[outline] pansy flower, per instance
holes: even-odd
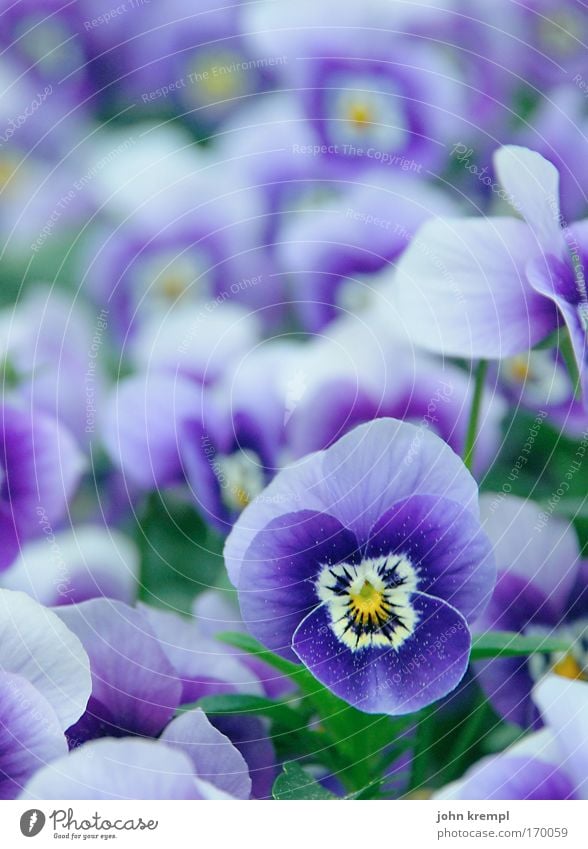
[[[304,329],[316,333],[336,317],[358,309],[369,300],[372,287],[377,284],[377,273],[398,258],[423,222],[432,216],[453,214],[454,206],[448,198],[413,175],[392,172],[378,175],[377,183],[366,180],[343,188],[335,182],[332,186],[333,197],[319,206],[302,209],[294,216],[289,217],[278,235],[277,261],[289,280],[292,300]]]
[[[264,487],[275,473],[284,436],[283,422],[284,410],[283,401],[276,388],[271,386],[272,370],[275,366],[273,350],[259,349],[261,353],[240,368],[237,377],[232,369],[218,385],[203,389],[194,382],[166,373],[135,377],[121,383],[105,417],[104,437],[108,450],[132,485],[144,490],[182,486],[204,517],[222,530],[227,531],[238,514]],[[169,411],[167,416],[160,415],[163,408]]]
[[[89,657],[92,677],[92,692],[85,712],[68,732],[71,749],[104,737],[155,737],[168,740],[175,729],[184,725],[173,714],[182,705],[191,704],[206,695],[233,693],[263,694],[262,686],[254,671],[201,632],[196,622],[167,611],[155,610],[144,605],[137,609],[111,599],[97,598],[82,603],[55,608],[56,613],[80,639]],[[248,786],[247,795],[269,796],[275,771],[275,755],[263,721],[256,717],[236,715],[227,718],[215,716],[214,725],[235,743],[252,770],[253,788],[247,772]],[[190,722],[182,739],[189,743]]]
[[[78,638],[66,628],[56,615],[23,593],[0,589],[0,799],[15,798],[31,775],[51,761],[67,753],[66,730],[78,720],[85,710],[91,688],[89,660]]]
[[[342,5],[334,0],[326,0],[318,7],[308,0],[293,4],[283,0],[252,5],[244,17],[248,36],[262,54],[287,57],[277,68],[285,85],[297,91],[319,144],[324,146],[322,155],[346,169],[387,168],[408,160],[425,167],[435,167],[441,158],[445,140],[462,137],[462,126],[457,116],[463,107],[457,69],[436,44],[424,45],[420,39],[408,40],[397,33],[393,4],[376,0],[360,5]]]
[[[535,687],[534,695],[546,727],[525,737],[502,753],[485,758],[474,766],[458,781],[451,784],[435,795],[438,799],[491,800],[558,800],[569,799],[584,800],[588,798],[588,683],[567,680],[554,676],[548,676]]]
[[[89,79],[88,56],[84,47],[82,19],[77,4],[65,6],[56,0],[24,0],[17,4],[3,4],[2,17],[3,22],[1,39],[4,50],[8,51],[11,59],[21,66],[21,73],[25,73],[39,85],[47,85],[59,91],[66,90],[70,100],[79,99],[89,91]]]
[[[41,603],[50,606],[76,603],[102,595],[130,603],[134,601],[138,590],[139,554],[135,544],[127,537],[113,527],[106,527],[95,524],[76,524],[75,527],[54,532],[46,526],[42,537],[26,543],[22,548],[18,557],[8,570],[0,576],[0,585],[8,589],[26,592]]]
[[[402,321],[415,342],[424,347],[447,355],[501,359],[527,351],[563,324],[567,327],[585,395],[588,388],[587,348],[588,300],[584,268],[588,246],[586,221],[567,226],[559,210],[558,188],[559,176],[554,166],[538,154],[525,148],[506,146],[495,154],[495,167],[501,186],[500,193],[521,216],[453,219],[439,219],[426,223],[401,258],[393,285],[393,293]]]
[[[0,569],[6,568],[16,557],[22,542],[43,534],[45,527],[50,529],[65,517],[70,499],[79,483],[84,465],[82,455],[70,434],[51,417],[37,411],[33,412],[4,404],[0,409]]]
[[[248,798],[251,785],[245,762],[229,739],[212,726],[202,711],[194,710],[174,719],[158,740],[136,738],[95,740],[75,749],[39,770],[27,784],[20,799],[188,799],[195,800]]]
[[[498,712],[508,720],[524,727],[537,724],[538,714],[531,697],[533,684],[551,670],[565,677],[588,680],[588,609],[587,572],[580,559],[580,550],[574,529],[563,518],[548,514],[533,502],[502,494],[486,493],[481,499],[481,513],[484,529],[493,545],[498,572],[496,587],[490,603],[475,626],[476,632],[483,628],[520,633],[538,637],[558,637],[571,645],[568,653],[556,652],[550,655],[536,653],[528,658],[497,658],[476,663],[479,681]]]
[[[347,702],[369,713],[408,714],[444,696],[458,685],[468,666],[470,642],[469,622],[478,615],[492,592],[495,574],[490,545],[478,524],[476,483],[450,448],[432,433],[420,434],[415,426],[389,419],[381,419],[355,429],[330,448],[282,471],[238,519],[224,549],[230,578],[238,588],[241,610],[246,627],[270,649],[293,661],[304,663],[319,680]]]
[[[297,398],[292,397],[286,424],[288,457],[299,458],[313,451],[326,448],[358,424],[386,416],[411,422],[440,436],[459,454],[463,451],[473,389],[471,375],[447,360],[442,360],[414,347],[399,328],[400,322],[390,322],[389,310],[381,313],[376,307],[338,318],[307,346],[307,356],[300,361]],[[506,410],[506,404],[499,394],[484,394],[476,444],[475,472],[486,470],[495,456],[501,440],[500,424]]]
[[[59,289],[47,286],[31,287],[16,306],[0,311],[0,324],[6,327],[6,358],[16,377],[14,392],[24,403],[51,416],[64,424],[75,437],[81,446],[87,446],[97,431],[98,412],[106,387],[105,363],[108,328],[108,311],[93,313],[78,298],[74,299]]]

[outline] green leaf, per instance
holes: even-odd
[[[279,800],[334,800],[338,798],[323,787],[296,762],[288,762],[284,764],[283,771],[275,780],[272,791],[274,799]]]
[[[511,632],[504,632],[494,631],[473,637],[470,659],[472,661],[496,657],[508,657],[525,656],[538,653],[568,652],[571,647],[569,642],[561,639],[539,636],[526,636]]]
[[[307,723],[307,718],[300,714],[285,702],[274,700],[261,696],[241,694],[208,695],[200,699],[196,704],[191,706],[187,705],[180,708],[181,713],[196,706],[201,708],[208,714],[248,714],[265,716],[273,722],[293,731],[303,730]]]
[[[217,639],[246,653],[254,656],[270,665],[289,677],[293,677],[302,673],[306,671],[302,665],[293,663],[280,657],[267,649],[253,637],[248,634],[240,632],[224,632],[217,635]]]

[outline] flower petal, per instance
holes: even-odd
[[[308,615],[296,630],[293,640],[294,650],[318,680],[351,705],[367,713],[407,714],[416,711],[448,694],[457,686],[467,670],[470,645],[469,631],[461,614],[444,602],[420,593],[412,593],[411,602],[420,617],[415,630],[398,649],[364,649],[353,652],[339,641],[332,628],[327,610],[322,606]]]
[[[37,772],[21,794],[20,799],[134,799],[171,799],[175,800],[217,798],[227,798],[225,794],[203,781],[198,780],[194,774],[193,766],[187,755],[157,741],[126,738],[121,740],[105,739],[87,743]]]
[[[554,609],[559,612],[563,610],[575,581],[580,565],[580,554],[578,542],[574,529],[570,524],[556,516],[551,516],[546,524],[541,523],[542,509],[531,501],[511,496],[498,497],[491,494],[483,494],[480,499],[480,505],[483,528],[492,543],[498,571],[517,575],[534,585],[542,592]]]
[[[508,196],[509,203],[524,218],[535,238],[537,248],[546,253],[561,257],[565,254],[565,244],[560,224],[559,191],[559,174],[554,165],[538,153],[527,148],[513,145],[506,145],[497,150],[494,155],[494,163],[498,178]]]
[[[319,492],[328,512],[354,532],[360,541],[366,541],[375,522],[398,501],[411,495],[426,494],[450,499],[462,505],[476,516],[478,512],[476,483],[460,459],[446,443],[433,433],[408,423],[385,418],[356,427],[324,453],[322,463],[323,476]]]
[[[367,557],[377,557],[391,553],[407,555],[417,573],[419,591],[443,600],[455,607],[469,621],[475,619],[490,600],[494,587],[496,572],[490,542],[471,513],[462,506],[448,499],[425,495],[408,498],[396,504],[380,518],[372,530],[366,552]]]
[[[528,350],[558,326],[557,311],[529,285],[525,271],[527,263],[538,252],[535,237],[525,223],[512,218],[495,218],[438,219],[426,223],[401,257],[394,282],[393,299],[396,303],[401,321],[415,343],[426,349],[451,356],[498,359]]]
[[[435,796],[441,799],[486,800],[559,800],[575,798],[573,786],[565,772],[557,766],[532,758],[515,757],[507,754],[484,759],[465,775],[465,779],[449,786]]]
[[[578,798],[588,799],[588,687],[585,682],[567,679],[559,676],[550,675],[543,679],[536,687],[533,695],[544,720],[548,724],[561,754],[559,764],[571,778]]]
[[[311,511],[302,511],[282,516],[272,521],[255,537],[248,550],[240,572],[239,599],[243,619],[250,631],[270,649],[296,662],[297,658],[290,648],[294,631],[311,609],[319,604],[315,583],[322,565],[358,561],[359,553],[356,537],[331,516]]]
[[[40,605],[24,593],[0,589],[0,668],[6,672],[14,672],[26,679],[44,696],[55,712],[64,731],[83,714],[91,692],[90,667],[88,657],[78,637],[67,628],[56,614]]]
[[[53,533],[51,540],[44,538],[32,541],[24,545],[17,560],[2,577],[2,584],[8,589],[23,590],[40,602],[49,606],[80,602],[93,597],[104,596],[132,603],[136,595],[139,560],[137,549],[129,538],[115,529],[97,525],[76,525],[75,529]]]
[[[92,693],[94,700],[104,705],[120,732],[153,735],[158,734],[171,717],[180,700],[181,684],[144,616],[137,610],[115,600],[93,599],[76,605],[69,605],[55,609],[60,618],[80,639],[89,655],[92,674]]]
[[[238,799],[249,799],[251,792],[251,780],[245,760],[229,739],[212,725],[202,710],[198,709],[179,715],[167,726],[160,738],[166,744],[187,754],[193,764],[197,775],[221,790]]]
[[[34,772],[49,762],[67,753],[67,742],[59,721],[50,704],[39,691],[22,676],[0,671],[0,799],[11,799],[16,797],[26,782]]]

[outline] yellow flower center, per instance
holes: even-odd
[[[510,364],[510,369],[512,377],[516,382],[525,383],[530,374],[530,365],[528,359],[522,356],[518,357],[514,357]]]
[[[325,563],[317,580],[317,593],[320,600],[327,605],[333,631],[340,642],[355,652],[367,648],[398,648],[415,630],[419,616],[411,601],[418,582],[416,572],[409,559],[404,554],[392,554],[374,558],[367,558],[356,564],[343,562],[333,565]]]
[[[373,117],[372,112],[369,106],[361,101],[354,101],[349,105],[347,117],[349,121],[358,129],[364,129],[373,122]]]
[[[386,601],[383,592],[375,588],[369,580],[366,580],[358,593],[350,593],[349,597],[350,607],[350,613],[356,624],[366,625],[370,623],[374,625],[383,624],[387,619],[391,609],[389,604]]]
[[[177,300],[186,290],[186,280],[181,275],[172,273],[162,279],[161,290],[166,298],[173,301]]]
[[[567,654],[553,666],[552,671],[556,674],[567,679],[588,681],[588,677],[585,671],[571,654]]]

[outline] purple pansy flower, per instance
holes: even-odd
[[[131,540],[115,529],[97,525],[76,524],[75,528],[56,532],[45,526],[43,537],[25,544],[16,560],[8,570],[0,576],[0,584],[7,589],[24,591],[41,603],[50,606],[76,603],[99,596],[105,596],[129,603],[133,602],[138,591],[139,552]]]
[[[192,606],[192,611],[198,625],[199,631],[205,638],[213,638],[224,632],[245,632],[246,628],[241,617],[235,593],[218,589],[211,589],[198,594]],[[252,670],[262,686],[264,693],[273,700],[293,692],[296,688],[294,683],[271,666],[248,653],[243,653],[227,644],[218,642],[218,646],[223,647],[225,651],[237,657],[241,663]]]
[[[0,589],[0,798],[14,798],[35,771],[67,752],[65,732],[84,712],[90,693],[90,675],[88,658],[78,638],[68,630],[54,613],[46,609],[23,593]]]
[[[286,85],[298,92],[324,157],[349,169],[389,168],[410,160],[423,167],[434,167],[443,155],[444,141],[461,136],[458,115],[463,106],[457,69],[437,45],[425,45],[418,39],[411,41],[395,34],[395,20],[389,3],[375,0],[360,5],[343,6],[335,0],[325,0],[318,8],[308,0],[294,4],[285,1],[255,4],[249,7],[245,22],[249,36],[264,55],[277,55],[287,57],[278,69]]]
[[[525,220],[505,216],[474,219],[439,219],[425,224],[402,257],[394,284],[394,295],[401,318],[414,341],[425,348],[449,355],[500,359],[526,351],[564,323],[569,333],[585,396],[588,385],[587,349],[588,301],[584,268],[588,245],[585,221],[567,227],[560,214],[558,195],[558,173],[554,166],[538,154],[525,148],[506,146],[495,153],[495,166],[502,188],[502,195]]]
[[[45,412],[63,423],[83,447],[89,442],[96,430],[96,420],[106,385],[104,362],[108,317],[108,311],[99,312],[94,315],[77,299],[73,299],[61,290],[47,286],[36,286],[14,307],[0,312],[0,322],[7,324],[6,355],[19,380],[15,393],[27,405]]]
[[[2,3],[1,18],[2,46],[27,75],[39,85],[54,86],[60,93],[66,90],[70,99],[79,100],[88,90],[87,54],[80,34],[83,30],[77,4],[63,4],[57,0],[22,0],[18,3]]]
[[[88,742],[38,771],[25,787],[20,799],[197,799],[249,799],[251,783],[243,758],[227,738],[211,725],[202,711],[196,710],[184,714],[171,722],[159,740],[137,739],[105,739]]]
[[[181,721],[173,718],[176,710],[207,695],[238,692],[260,695],[264,692],[255,672],[213,640],[205,638],[195,622],[172,613],[142,606],[138,609],[114,600],[99,598],[85,602],[56,608],[56,613],[80,639],[88,654],[92,676],[92,692],[85,714],[67,731],[71,749],[101,737],[156,737],[167,741]],[[254,796],[269,796],[275,772],[275,755],[263,721],[255,717],[237,716],[213,718],[213,724],[232,740],[250,766]]]
[[[206,519],[225,532],[246,504],[260,492],[276,471],[285,434],[283,428],[284,404],[275,382],[276,362],[280,357],[289,358],[291,352],[278,345],[260,347],[232,368],[225,362],[226,373],[216,385],[203,388],[191,381],[164,372],[130,378],[120,384],[105,417],[104,440],[108,450],[130,482],[145,490],[175,486],[187,486],[186,492]],[[209,365],[212,374],[216,360],[214,356]],[[161,417],[162,408],[169,410],[168,416]],[[207,373],[206,363],[202,362],[205,378]],[[222,348],[222,339],[217,341],[217,347]]]
[[[224,550],[230,578],[238,588],[241,611],[248,629],[273,651],[307,665],[314,675],[340,697],[367,713],[407,714],[444,696],[458,685],[468,666],[470,639],[468,623],[478,615],[492,592],[495,574],[490,545],[477,522],[477,486],[459,459],[436,435],[419,433],[414,426],[387,418],[357,428],[330,448],[282,471],[236,522]]]
[[[147,126],[138,138],[128,134],[100,134],[83,148],[82,165],[88,174],[99,174],[88,187],[102,211],[102,221],[88,241],[84,256],[86,287],[99,306],[110,311],[112,328],[122,345],[150,318],[162,318],[182,307],[194,313],[202,309],[208,316],[230,299],[254,309],[280,304],[279,289],[271,274],[271,260],[260,241],[262,222],[259,217],[262,200],[245,185],[235,161],[221,159],[197,147],[190,135],[175,129]],[[112,146],[118,140],[116,157],[111,156]]]
[[[531,698],[533,683],[552,668],[567,677],[588,677],[588,594],[586,590],[586,571],[582,568],[578,543],[573,527],[558,517],[544,513],[538,505],[512,496],[485,494],[481,500],[481,512],[484,528],[493,544],[498,571],[498,578],[493,597],[474,630],[485,628],[548,637],[558,636],[571,643],[570,655],[533,655],[529,658],[498,658],[478,663],[476,667],[480,682],[497,711],[508,720],[524,727],[537,723],[538,715]]]
[[[506,398],[514,408],[522,408],[534,413],[539,409],[544,412],[548,420],[574,438],[583,438],[587,423],[586,413],[581,400],[575,397],[573,381],[560,351],[553,349],[536,349],[501,360],[496,370],[499,386]]]
[[[141,38],[133,39],[127,49],[127,60],[132,71],[125,83],[129,96],[133,95],[144,110],[161,113],[163,99],[169,98],[175,110],[191,121],[201,133],[208,131],[269,85],[276,62],[253,52],[241,31],[241,1],[229,4],[217,0],[199,0],[197,7],[187,7],[183,0],[172,0],[164,6],[153,3],[140,10],[145,19]],[[163,86],[170,86],[166,94],[162,94]]]
[[[288,456],[299,458],[313,451],[326,448],[358,424],[387,416],[411,422],[440,436],[459,454],[463,451],[468,419],[471,407],[472,377],[449,361],[444,361],[415,348],[401,332],[399,319],[391,322],[389,309],[382,316],[376,307],[345,316],[336,320],[306,348],[306,358],[298,357],[299,369],[292,374],[285,394],[289,407],[286,425]],[[475,470],[484,471],[495,456],[501,440],[500,424],[507,407],[498,393],[486,392],[483,401],[477,440]]]
[[[554,676],[549,676],[536,686],[534,695],[546,727],[525,737],[501,754],[486,758],[471,768],[464,777],[436,794],[436,798],[449,799],[503,800],[508,799],[543,800],[588,799],[588,683],[567,680]]]
[[[65,517],[69,501],[80,479],[84,463],[80,452],[68,431],[57,424],[54,419],[37,411],[32,412],[12,406],[5,405],[0,408],[1,451],[0,458],[0,569],[5,568],[16,558],[20,545],[29,539],[42,534],[44,525],[51,528]]]
[[[321,149],[296,97],[292,92],[276,92],[250,103],[246,112],[237,114],[234,119],[223,126],[223,131],[215,141],[218,159],[239,162],[242,171],[241,178],[248,181],[250,197],[261,197],[262,232],[260,236],[261,243],[273,247],[284,221],[297,215],[301,207],[306,208],[331,195],[337,187],[327,179],[337,175],[337,171],[320,153]]]
[[[246,655],[242,655],[207,635],[198,620],[189,620],[169,612],[142,606],[142,610],[182,683],[181,703],[190,703],[204,696],[228,693],[246,693],[257,695],[269,692],[266,681],[272,681],[272,670]],[[276,755],[268,733],[268,721],[252,714],[210,715],[210,722],[229,738],[246,760],[251,778],[251,791],[253,798],[269,798],[276,774]],[[277,687],[272,691],[274,698],[278,693]]]
[[[289,278],[292,299],[305,329],[315,333],[336,317],[368,301],[376,273],[395,260],[404,250],[419,227],[427,218],[454,212],[454,206],[448,198],[411,175],[393,174],[378,175],[377,182],[371,183],[366,180],[348,187],[333,186],[334,199],[320,207],[300,210],[279,233],[278,262]]]

